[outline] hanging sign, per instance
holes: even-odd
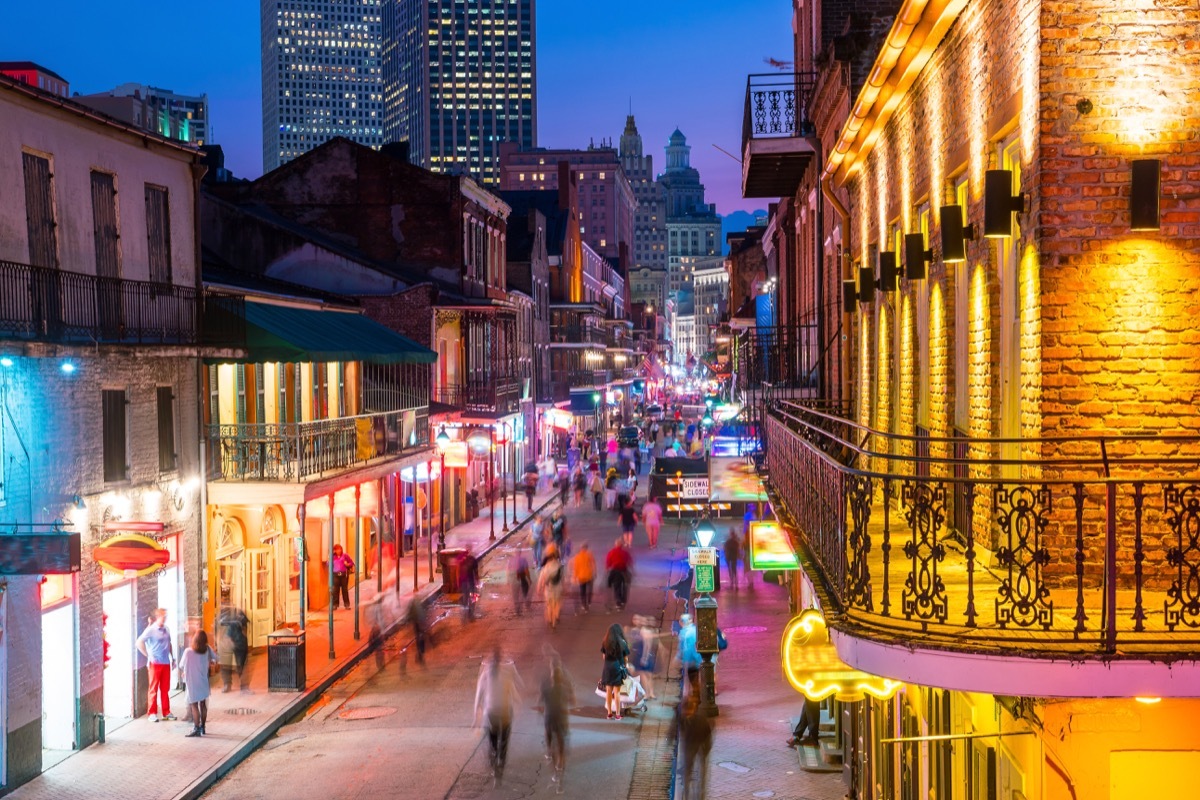
[[[710,593],[715,591],[715,567],[711,565],[702,564],[695,566],[694,577],[694,591],[698,593]]]
[[[93,550],[92,556],[94,561],[107,571],[127,575],[131,572],[139,576],[149,574],[158,570],[170,562],[170,551],[160,542],[150,537],[137,533],[121,533],[107,539]]]
[[[452,441],[446,444],[444,451],[445,463],[446,468],[466,468],[468,465],[468,446],[466,441]]]
[[[79,571],[81,567],[81,536],[78,532],[59,531],[44,533],[21,533],[0,535],[0,575],[68,574]]]
[[[799,561],[785,530],[774,520],[753,522],[749,525],[747,546],[749,554],[749,565],[752,570],[794,570],[799,568]]]

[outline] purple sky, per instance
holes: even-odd
[[[746,75],[770,71],[763,58],[788,59],[791,49],[789,0],[750,0],[618,0],[586,5],[576,0],[542,0],[538,4],[539,144],[550,147],[585,147],[591,138],[618,141],[630,103],[656,169],[662,170],[666,138],[678,125],[692,147],[692,160],[721,214],[765,207],[766,201],[740,199],[740,165],[713,146],[738,154]],[[80,94],[100,91],[127,82],[145,83],[185,93],[209,93],[212,140],[225,148],[228,167],[241,177],[255,177],[261,173],[261,100],[258,3],[248,0],[216,0],[202,5],[144,0],[97,1],[62,0],[50,15],[36,3],[10,3],[0,27],[0,60],[33,60],[63,75]]]

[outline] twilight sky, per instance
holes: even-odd
[[[619,138],[630,103],[656,170],[663,169],[666,139],[677,125],[692,145],[692,160],[721,214],[766,207],[766,200],[741,200],[739,164],[712,146],[738,154],[746,75],[770,71],[763,58],[788,59],[791,51],[790,0],[607,0],[599,4],[574,0],[538,0],[537,42],[539,145],[550,147],[586,147],[590,139]],[[71,83],[72,92],[93,93],[127,82],[145,83],[185,93],[209,93],[212,141],[224,147],[229,168],[243,178],[262,174],[259,4],[253,0],[214,0],[198,5],[157,0],[59,0],[51,14],[38,3],[7,3],[0,26],[0,60],[33,60],[60,74]]]

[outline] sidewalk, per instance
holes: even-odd
[[[185,738],[192,725],[181,720],[188,710],[181,692],[172,697],[172,709],[181,721],[151,723],[146,717],[135,719],[110,732],[104,744],[98,743],[72,755],[6,796],[15,800],[67,800],[72,797],[90,800],[126,800],[138,798],[190,800],[199,796],[344,675],[366,654],[369,623],[360,617],[360,638],[354,639],[354,610],[334,612],[334,658],[330,658],[328,612],[310,612],[306,620],[307,690],[297,693],[267,692],[266,655],[253,653],[247,671],[251,692],[240,692],[235,684],[231,693],[222,693],[219,677],[214,678],[213,694],[209,700],[208,735],[201,738]],[[491,550],[509,536],[521,533],[529,516],[524,495],[518,495],[516,525],[512,525],[512,505],[508,506],[509,532],[504,534],[500,507],[494,508],[496,541],[489,541],[490,521],[488,508],[476,519],[447,531],[445,547],[466,547],[479,556]],[[394,621],[415,593],[412,551],[400,562],[398,583],[393,569],[384,577],[384,592],[396,600],[386,599]],[[441,575],[436,572],[430,582],[428,541],[420,542],[415,596],[427,604],[441,592]],[[361,581],[358,601],[362,609],[378,593],[375,574]],[[557,502],[557,490],[547,490],[536,495],[533,506],[537,511]]]

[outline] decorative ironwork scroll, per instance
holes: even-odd
[[[1164,507],[1169,528],[1175,543],[1167,550],[1167,562],[1175,568],[1176,574],[1167,592],[1168,598],[1164,603],[1165,624],[1171,632],[1180,624],[1192,628],[1200,628],[1200,486],[1194,484],[1181,488],[1169,483],[1164,489]]]
[[[1049,599],[1050,592],[1043,579],[1042,570],[1050,561],[1049,550],[1043,546],[1042,536],[1048,524],[1048,516],[1052,506],[1050,489],[1044,485],[1039,491],[1018,485],[1011,488],[996,487],[993,493],[993,503],[996,510],[996,520],[1003,537],[1001,545],[996,552],[997,561],[1005,570],[995,599],[996,621],[1003,628],[1011,624],[1021,627],[1040,625],[1048,631],[1053,620],[1053,603]]]
[[[851,475],[847,483],[847,492],[850,514],[853,526],[848,539],[850,550],[850,562],[848,567],[846,600],[850,605],[857,606],[867,611],[874,611],[871,587],[871,575],[868,561],[872,544],[868,526],[870,520],[873,488],[871,478],[859,475]]]
[[[946,551],[939,538],[945,519],[946,497],[944,484],[907,480],[902,484],[901,501],[905,517],[911,532],[911,539],[903,545],[905,556],[911,560],[911,567],[902,596],[902,611],[907,619],[916,618],[925,629],[931,621],[945,623],[948,614],[947,595],[943,580],[938,571],[940,563],[944,560]]]

